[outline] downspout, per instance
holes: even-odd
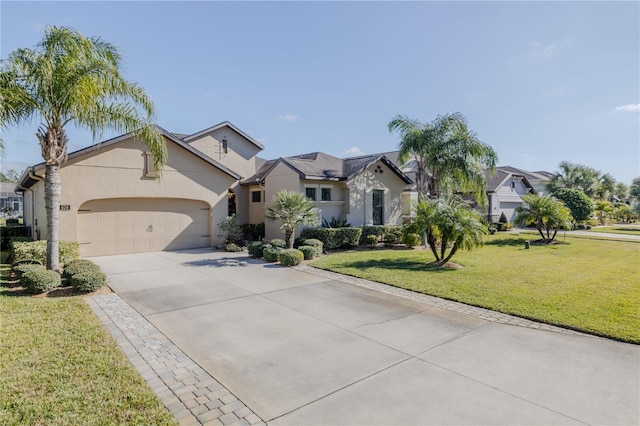
[[[36,227],[36,207],[35,192],[29,188],[24,188],[31,192],[32,210],[31,209],[32,218],[31,216],[32,234],[32,238],[39,240],[39,233]],[[37,181],[43,181],[44,177],[35,174],[35,170],[32,165],[28,173],[29,177]]]

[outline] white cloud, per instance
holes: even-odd
[[[620,106],[615,107],[615,110],[618,111],[632,111],[630,112],[636,111],[640,111],[640,103],[635,103],[637,104],[628,104]]]
[[[284,121],[288,123],[296,122],[299,116],[297,115],[289,114],[285,114],[277,117],[279,119]]]
[[[342,152],[341,156],[348,157],[352,157],[364,155],[366,153],[357,147],[352,147],[346,150],[347,151]]]

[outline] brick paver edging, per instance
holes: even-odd
[[[315,274],[332,280],[344,282],[376,291],[405,298],[436,307],[474,316],[488,321],[493,322],[549,331],[578,335],[586,335],[579,332],[510,315],[482,308],[472,306],[461,303],[423,294],[389,285],[341,274],[335,272],[314,268],[307,265],[299,265],[292,268],[304,272]]]
[[[86,299],[89,305],[115,339],[131,362],[168,409],[182,425],[264,425],[264,422],[235,396],[185,354],[154,326],[116,294],[96,296]]]

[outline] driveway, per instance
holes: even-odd
[[[269,424],[640,424],[640,347],[585,335],[554,332],[501,324],[298,271],[249,259],[245,254],[189,250],[100,257],[92,259],[109,275],[110,286],[181,349]]]

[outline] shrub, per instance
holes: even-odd
[[[421,238],[419,234],[415,233],[410,233],[403,235],[403,242],[408,248],[412,248],[420,244],[421,242]]]
[[[395,244],[397,239],[396,237],[397,236],[392,233],[387,233],[389,234],[385,234],[384,239],[383,239],[385,247],[391,247]]]
[[[592,200],[583,192],[577,189],[571,188],[559,188],[553,192],[553,196],[562,201],[571,211],[574,220],[579,221],[584,221],[590,218],[594,211],[594,206]]]
[[[316,239],[322,241],[324,249],[330,250],[342,247],[353,247],[358,245],[362,231],[360,228],[348,227],[350,228],[306,228],[302,231],[301,236],[308,239]]]
[[[362,233],[362,229],[354,227],[346,227],[344,228],[338,228],[337,232],[338,236],[337,237],[340,243],[340,247],[355,247],[359,245],[360,238]]]
[[[512,224],[508,222],[506,223],[504,223],[504,229],[505,231],[508,230],[512,229]]]
[[[34,259],[46,264],[46,260],[47,240],[38,240],[40,241],[26,242],[14,242],[12,246],[15,260]],[[59,241],[59,259],[62,264],[66,264],[79,258],[80,254],[80,249],[78,241]]]
[[[302,245],[314,247],[317,249],[318,253],[322,253],[323,251],[324,246],[323,242],[317,239],[309,238],[311,239],[304,239],[302,243]]]
[[[41,265],[43,264],[39,261],[34,259],[25,259],[18,261],[14,261],[11,266],[14,268],[21,265],[34,264]]]
[[[244,235],[244,231],[237,218],[235,214],[230,215],[232,216],[227,216],[223,221],[218,224],[219,233],[220,237],[224,238],[226,243],[233,243],[242,244]]]
[[[62,274],[63,278],[70,280],[72,276],[79,273],[94,272],[100,272],[100,267],[92,261],[84,259],[77,259],[65,265]]]
[[[73,288],[79,291],[88,292],[97,290],[105,285],[107,281],[107,277],[103,272],[97,271],[88,271],[75,274],[71,278],[71,284]]]
[[[498,222],[505,224],[509,223],[508,219],[507,218],[505,213],[503,212],[502,212],[499,218]]]
[[[377,235],[373,234],[370,234],[366,236],[365,240],[366,244],[373,248],[374,247],[378,244],[379,240]]]
[[[351,224],[346,221],[346,220],[333,217],[332,217],[330,222],[329,222],[325,219],[323,219],[322,227],[327,228],[334,228],[351,227]]]
[[[263,250],[266,244],[260,241],[256,241],[258,242],[253,242],[248,245],[247,249],[250,257],[255,258],[262,258],[263,256]]]
[[[286,266],[295,266],[301,263],[304,258],[304,255],[302,251],[297,249],[284,249],[278,253],[278,259],[280,263]]]
[[[1,250],[8,250],[11,246],[11,241],[16,238],[31,240],[29,237],[30,233],[30,228],[27,226],[6,226],[1,228],[0,234],[1,236]]]
[[[287,245],[284,239],[275,238],[275,239],[270,240],[269,243],[271,246],[279,248],[286,248]]]
[[[488,230],[491,235],[494,235],[497,231],[496,227],[490,226],[489,225]]]
[[[25,273],[34,270],[39,269],[43,269],[44,271],[45,267],[41,264],[36,263],[33,263],[29,264],[20,264],[13,267],[14,272],[15,272],[19,279]]]
[[[19,226],[19,221],[18,219],[14,219],[10,218],[11,219],[7,219],[6,222],[5,221],[7,227],[12,227]]]
[[[501,222],[493,222],[489,224],[489,227],[493,227],[494,228],[498,231],[504,231],[505,229],[505,224]]]
[[[265,223],[252,224],[246,223],[242,225],[243,235],[244,240],[253,241],[259,241],[265,237]]]
[[[383,239],[386,234],[393,233],[397,235],[397,242],[401,241],[401,235],[403,230],[403,226],[399,225],[377,225],[375,226],[367,226],[361,227],[362,231],[359,243],[364,244],[366,243],[366,239],[368,235],[376,235],[379,240]]]
[[[225,245],[225,251],[230,252],[241,252],[245,249],[244,248],[233,243],[230,243]]]
[[[316,247],[315,247],[304,245],[298,247],[298,251],[299,250],[303,253],[304,259],[305,260],[309,260],[314,258],[318,256],[318,251]]]
[[[23,273],[21,277],[21,282],[28,292],[36,294],[47,292],[61,285],[61,276],[57,272],[44,269],[44,267],[40,267],[39,269],[34,269],[30,271]]]
[[[263,249],[263,253],[264,259],[268,262],[277,262],[279,253],[283,251],[284,249],[280,247],[274,247],[270,245],[268,245]]]

